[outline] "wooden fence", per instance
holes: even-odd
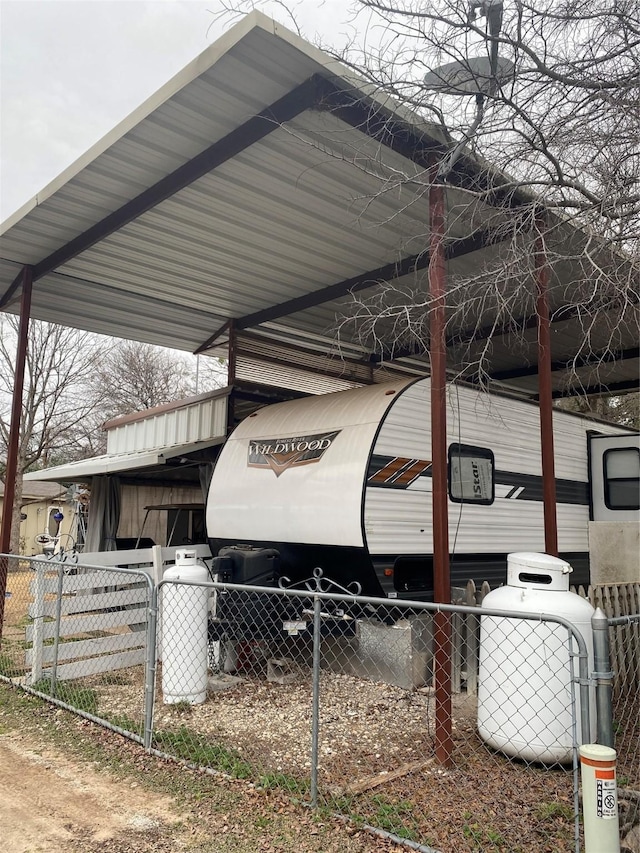
[[[31,585],[32,602],[29,606],[28,615],[34,621],[26,627],[26,664],[31,669],[30,680],[33,685],[45,677],[50,677],[55,661],[56,679],[65,680],[114,671],[144,663],[150,586],[142,574],[118,573],[118,568],[136,569],[151,576],[154,583],[159,582],[166,567],[174,563],[176,548],[154,548],[84,554],[80,555],[81,566],[94,568],[79,568],[73,563],[66,564],[62,570],[44,560],[38,561]],[[207,545],[193,547],[199,557],[210,557],[210,552]]]
[[[626,624],[609,627],[611,665],[614,672],[614,693],[625,691],[638,691],[640,687],[640,619],[636,618]],[[594,607],[600,607],[609,619],[640,615],[640,583],[589,586],[586,590],[580,586],[576,591],[581,596],[587,598]]]

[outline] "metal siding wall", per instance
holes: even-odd
[[[223,397],[213,400],[206,400],[186,405],[171,411],[152,414],[145,418],[108,429],[107,442],[107,453],[112,454],[121,454],[191,443],[206,440],[216,436],[224,435],[226,427],[226,415],[227,397]]]
[[[324,394],[356,387],[356,382],[329,377],[325,377],[302,370],[286,367],[266,361],[262,362],[255,359],[250,360],[240,355],[237,362],[236,373],[237,379],[301,391],[310,394]]]

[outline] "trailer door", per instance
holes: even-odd
[[[640,520],[640,433],[613,436],[593,435],[589,437],[589,454],[592,516],[593,521],[623,522]]]

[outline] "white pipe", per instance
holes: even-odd
[[[619,853],[620,849],[616,775],[616,750],[599,744],[584,744],[579,747],[581,770],[585,847],[585,853]]]

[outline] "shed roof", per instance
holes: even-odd
[[[26,482],[23,487],[22,496],[23,504],[33,502],[56,499],[64,496],[66,492],[66,488],[58,482],[42,482],[37,481],[33,482]],[[2,499],[4,492],[4,484],[0,481],[0,499]]]
[[[95,476],[107,474],[116,475],[125,475],[129,478],[161,479],[176,480],[188,479],[197,481],[197,473],[187,478],[182,475],[178,463],[182,457],[223,444],[225,436],[221,435],[205,441],[161,447],[146,451],[134,452],[109,453],[25,474],[23,479],[31,486],[31,481],[84,482]]]
[[[105,334],[193,351],[219,351],[231,326],[237,331],[238,375],[260,381],[274,364],[281,370],[317,370],[354,382],[378,379],[381,354],[361,342],[355,324],[342,326],[336,348],[337,329],[353,293],[387,280],[403,295],[419,284],[428,262],[428,203],[423,179],[430,151],[442,150],[442,132],[381,97],[344,66],[258,12],[253,12],[205,51],[5,223],[1,237],[0,308],[16,311],[21,267],[34,267],[33,317]],[[637,388],[640,362],[637,341],[637,305],[625,305],[624,322],[620,322],[620,305],[610,299],[598,305],[597,323],[572,309],[574,292],[589,284],[581,273],[577,247],[591,237],[559,222],[554,240],[567,248],[552,272],[553,354],[555,393],[565,393],[567,364],[579,386],[592,390]],[[478,308],[468,329],[461,320],[450,328],[449,365],[460,373],[484,353],[494,379],[530,395],[537,392],[536,331],[528,295],[524,297],[514,324],[496,329],[494,305]],[[450,280],[481,268],[496,250],[496,238],[487,223],[496,221],[496,210],[478,202],[471,217],[465,199],[469,182],[487,180],[487,170],[465,154],[459,162],[448,195],[453,240],[448,247]],[[425,372],[428,358],[413,346],[385,353],[393,371]],[[587,327],[590,335],[590,355],[581,353]],[[625,264],[624,259],[603,255],[603,264]],[[464,299],[473,306],[474,292],[468,291]]]
[[[24,474],[25,488],[53,488],[47,481],[67,482],[85,482],[94,476],[113,474],[126,481],[162,483],[176,485],[179,481],[186,484],[199,483],[198,464],[216,459],[218,449],[225,441],[228,430],[260,407],[286,399],[295,399],[306,392],[286,391],[266,386],[238,384],[234,387],[226,387],[112,419],[104,424],[107,434],[107,453]]]

